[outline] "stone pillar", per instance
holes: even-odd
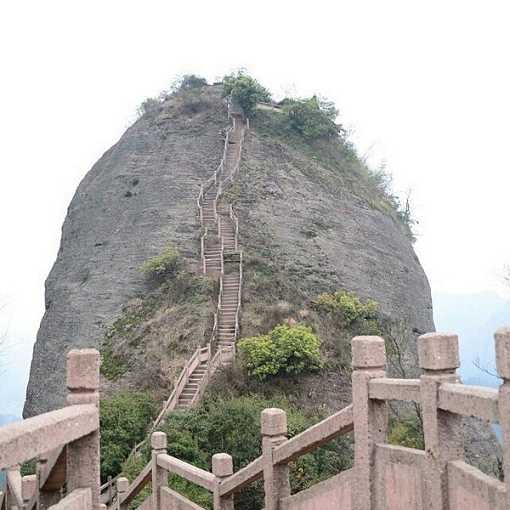
[[[34,495],[36,495],[37,487],[37,475],[27,475],[22,478],[22,497],[25,509]]]
[[[498,329],[495,334],[496,352],[496,365],[498,374],[502,379],[502,383],[499,389],[499,409],[500,423],[503,434],[503,460],[506,490],[506,507],[510,509],[510,327]]]
[[[386,402],[369,399],[369,381],[374,378],[385,377],[386,352],[384,339],[376,336],[359,336],[352,339],[352,389],[354,424],[354,478],[352,486],[352,501],[354,510],[375,510],[375,473],[374,466],[375,444],[386,443],[388,414]]]
[[[214,510],[234,510],[234,496],[233,494],[223,497],[220,496],[219,491],[219,483],[233,474],[233,463],[232,458],[230,455],[223,453],[213,455],[212,460],[212,472],[217,478],[217,483],[214,492]]]
[[[157,465],[157,456],[161,454],[167,453],[167,434],[158,431],[151,434],[152,459],[152,506],[151,510],[160,510],[161,506],[161,500],[160,491],[161,487],[165,487],[168,486],[168,472]]]
[[[129,485],[129,480],[124,477],[119,477],[116,483],[117,493],[116,506],[117,510],[123,510],[127,507],[122,502],[124,496],[128,489]]]
[[[450,334],[430,333],[418,338],[418,347],[419,365],[424,371],[420,384],[426,459],[423,476],[426,488],[424,492],[424,507],[433,510],[448,510],[448,490],[447,467],[448,461],[464,459],[462,416],[438,409],[438,388],[443,383],[456,383],[461,381],[455,371],[460,365],[457,335]]]
[[[92,506],[98,509],[100,494],[100,443],[99,422],[98,418],[96,431],[72,443],[67,446],[67,492],[69,493],[78,488],[90,488],[92,496]],[[68,405],[91,404],[99,406],[99,371],[100,361],[99,352],[94,349],[83,349],[81,350],[71,350],[67,356],[67,385],[69,392],[67,399]]]
[[[287,419],[286,414],[283,410],[275,408],[270,408],[262,411],[261,416],[262,449],[264,480],[265,502],[265,510],[278,510],[280,506],[280,499],[290,495],[289,469],[287,464],[273,465],[273,449],[287,440]]]

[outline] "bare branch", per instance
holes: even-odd
[[[499,378],[497,372],[492,369],[488,368],[485,366],[483,366],[481,362],[479,357],[478,357],[472,362],[475,367],[483,373],[490,376],[495,378]]]

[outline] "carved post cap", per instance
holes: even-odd
[[[386,361],[385,343],[383,338],[376,336],[358,336],[353,338],[351,343],[352,353],[352,365],[353,369],[380,368],[384,368]]]
[[[219,477],[225,477],[233,474],[233,461],[231,456],[227,454],[223,453],[213,454],[212,461],[212,470],[213,474]]]
[[[118,493],[123,493],[127,491],[129,486],[129,481],[126,477],[121,477],[117,479],[116,485]]]
[[[69,390],[85,390],[94,391],[99,389],[99,375],[100,357],[99,352],[95,349],[81,349],[79,350],[71,350],[67,355],[67,386]]]
[[[157,431],[151,434],[151,446],[153,450],[166,450],[167,448],[167,435],[163,432]]]
[[[282,409],[274,408],[269,408],[263,410],[261,414],[261,429],[262,435],[271,436],[278,436],[287,434],[287,418],[286,413]]]
[[[504,327],[497,330],[495,334],[496,354],[496,367],[499,376],[504,379],[510,379],[510,327]]]
[[[28,501],[32,498],[36,491],[37,485],[37,475],[27,475],[22,478],[22,497],[23,501]]]
[[[418,349],[419,365],[421,369],[434,371],[455,370],[460,366],[458,340],[458,336],[454,334],[442,333],[428,333],[418,337]]]

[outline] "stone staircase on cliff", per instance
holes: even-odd
[[[208,371],[207,362],[201,362],[193,371],[189,377],[188,380],[179,396],[175,409],[183,409],[191,407],[196,396]]]
[[[222,159],[215,173],[201,189],[198,200],[202,231],[201,248],[202,272],[213,277],[217,277],[220,285],[217,310],[212,336],[211,345],[214,350],[234,352],[235,344],[239,331],[239,321],[241,301],[242,273],[242,253],[238,251],[238,222],[231,204],[222,203],[221,198],[226,187],[230,185],[238,172],[245,126],[242,116],[232,115],[233,126],[227,131]],[[178,399],[176,410],[191,407],[197,400],[197,396],[204,385],[204,379],[208,371],[207,362],[201,362],[192,372]]]
[[[201,242],[201,272],[219,280],[219,290],[211,340],[206,347],[199,347],[187,361],[174,385],[174,390],[163,406],[150,428],[150,434],[162,423],[170,412],[190,408],[199,401],[212,375],[220,367],[231,363],[235,355],[235,344],[239,334],[239,324],[241,305],[241,293],[243,277],[243,258],[238,246],[238,220],[231,205],[222,200],[224,190],[231,185],[238,172],[246,125],[243,116],[239,114],[231,114],[232,126],[226,133],[223,156],[220,163],[213,175],[201,188],[197,201],[202,231]],[[108,504],[113,500],[116,477],[103,485],[101,489],[103,503]],[[145,439],[134,447],[130,455],[136,455],[147,441]],[[145,471],[151,466],[146,466]]]

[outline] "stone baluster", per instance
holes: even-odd
[[[22,497],[24,505],[24,508],[26,508],[32,498],[36,493],[38,480],[37,475],[27,475],[22,478]]]
[[[506,508],[510,508],[510,327],[498,329],[495,334],[496,352],[496,366],[498,374],[502,379],[502,383],[499,389],[499,411],[500,423],[503,434],[503,461],[506,490]]]
[[[262,448],[265,500],[265,510],[278,510],[280,506],[280,499],[290,495],[289,469],[287,464],[273,465],[273,449],[287,440],[287,419],[286,414],[283,410],[275,408],[270,408],[262,411],[261,417]]]
[[[234,495],[232,494],[227,496],[221,497],[219,493],[219,485],[222,480],[229,477],[233,474],[233,463],[232,458],[230,455],[223,453],[213,455],[212,460],[212,471],[218,480],[214,492],[214,510],[234,510]]]
[[[53,491],[44,490],[42,486],[39,485],[38,498],[38,507],[40,510],[44,510],[50,506],[54,505],[58,502],[59,494],[59,490],[51,490]],[[45,470],[47,465],[48,459],[47,455],[43,455],[38,458],[36,466],[36,471],[39,479],[38,484],[40,484],[40,479],[42,474]]]
[[[375,400],[369,398],[369,383],[371,379],[385,377],[386,354],[384,340],[376,336],[359,336],[352,339],[352,389],[354,424],[354,481],[352,487],[352,494],[353,508],[357,510],[375,510],[375,471],[374,466],[375,444],[386,442],[388,414],[386,402]]]
[[[67,446],[67,492],[69,493],[78,488],[90,488],[92,496],[92,507],[99,508],[100,502],[100,445],[99,422],[98,418],[96,431],[72,443]],[[68,405],[92,404],[99,407],[99,371],[100,361],[99,352],[94,349],[82,349],[80,350],[71,350],[67,356],[67,385],[69,392],[67,399]]]
[[[464,455],[462,421],[462,416],[438,409],[438,388],[443,383],[456,383],[461,381],[455,371],[460,365],[457,335],[450,334],[430,333],[418,338],[418,352],[420,368],[424,370],[420,385],[426,458],[424,470],[425,496],[424,507],[433,510],[448,510],[448,490],[447,467],[449,461],[463,459]]]
[[[122,503],[124,496],[127,491],[129,487],[129,480],[124,477],[120,477],[117,479],[116,486],[117,490],[116,507],[117,510],[125,510],[126,506]]]
[[[152,510],[161,510],[161,487],[165,487],[168,486],[168,472],[157,465],[157,456],[161,454],[167,453],[167,436],[164,432],[156,431],[151,436],[152,458]]]

